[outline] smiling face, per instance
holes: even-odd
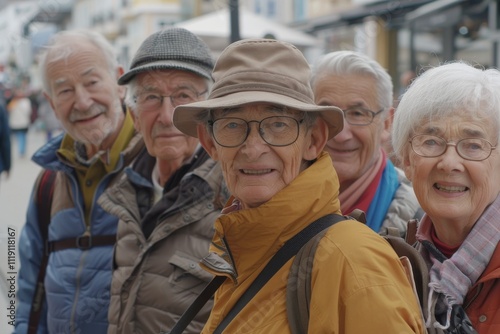
[[[278,147],[267,144],[258,133],[258,125],[254,122],[250,123],[250,132],[244,143],[236,147],[229,148],[221,146],[215,142],[204,124],[198,125],[198,135],[202,144],[213,159],[220,162],[229,191],[242,203],[243,208],[256,207],[268,201],[276,194],[293,181],[307,166],[307,161],[317,158],[327,140],[328,130],[324,121],[319,118],[309,130],[303,122],[299,127],[299,135],[295,142],[287,146]],[[213,112],[213,121],[225,117],[236,117],[249,121],[260,121],[267,117],[281,115],[291,116],[300,121],[302,117],[300,112],[278,112],[284,108],[263,103],[247,105],[229,110]]]
[[[458,245],[463,241],[485,209],[498,195],[500,191],[500,153],[498,148],[493,150],[490,157],[482,161],[468,161],[459,156],[454,146],[449,146],[443,155],[431,158],[418,156],[408,144],[404,161],[404,168],[406,176],[412,181],[415,193],[423,210],[429,215],[433,222],[438,238],[449,245]],[[488,140],[493,146],[497,146],[498,140],[498,129],[486,118],[471,117],[465,112],[461,112],[451,117],[441,118],[430,123],[426,122],[420,125],[413,135],[422,134],[436,135],[454,143],[463,138],[482,138]]]
[[[375,116],[371,124],[362,126],[354,125],[344,122],[344,129],[328,142],[325,149],[330,155],[339,178],[341,191],[350,185],[366,172],[377,160],[379,156],[381,144],[389,138],[390,124],[390,118],[384,119],[387,111]],[[351,75],[341,76],[325,75],[316,81],[314,87],[315,102],[319,105],[334,105],[344,110],[355,107],[361,107],[376,112],[380,110],[377,97],[377,88],[375,79],[367,75]]]
[[[137,115],[133,115],[136,129],[142,133],[148,152],[153,156],[163,160],[167,160],[171,161],[176,160],[183,161],[192,155],[198,143],[198,139],[186,135],[179,131],[173,124],[173,117],[174,107],[169,97],[164,97],[162,103],[157,108],[149,109],[143,109],[139,103],[137,106]],[[160,71],[155,71],[139,73],[136,78],[137,95],[142,95],[144,101],[154,99],[160,95],[167,96],[174,95],[179,96],[183,91],[195,93],[196,98],[193,102],[204,99],[204,94],[196,95],[207,91],[207,85],[205,79],[191,72],[178,70],[164,70]]]
[[[96,46],[86,40],[80,40],[72,46],[76,51],[66,58],[50,62],[51,53],[47,55],[48,62],[46,70],[46,77],[50,93],[47,97],[53,108],[56,116],[61,122],[66,131],[76,140],[86,144],[87,148],[91,147],[95,150],[109,148],[118,134],[125,115],[122,108],[122,100],[124,96],[124,88],[118,86],[116,80],[124,71],[119,67],[113,75],[103,54]]]

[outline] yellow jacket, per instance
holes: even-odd
[[[397,256],[387,242],[363,224],[349,220],[334,225],[320,242],[313,262],[312,289],[310,309],[309,333],[335,333],[350,334],[373,333],[381,334],[424,333],[421,322],[419,307]],[[319,159],[302,173],[289,185],[266,203],[257,208],[237,211],[221,216],[215,223],[216,232],[210,250],[212,254],[203,260],[202,267],[211,273],[231,277],[216,291],[214,307],[202,334],[212,333],[238,299],[250,285],[267,263],[285,242],[313,221],[329,213],[341,213],[338,198],[338,179],[328,154],[322,153]],[[287,278],[293,258],[285,264],[254,297],[228,326],[223,333],[284,333],[290,333],[286,311],[286,294]]]

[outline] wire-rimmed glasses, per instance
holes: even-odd
[[[455,142],[449,142],[445,139],[438,136],[422,134],[412,137],[409,141],[413,151],[418,155],[424,157],[437,157],[443,155],[446,151],[448,146],[454,146],[456,151],[459,156],[466,160],[475,161],[481,161],[486,159],[490,156],[493,149],[497,148],[484,138],[465,138]]]
[[[134,99],[136,103],[138,108],[143,111],[151,111],[159,109],[162,106],[164,98],[170,98],[171,103],[173,107],[187,104],[193,102],[197,100],[199,96],[205,94],[207,90],[199,93],[191,89],[187,88],[183,88],[175,91],[170,95],[162,95],[156,92],[150,92],[146,91],[139,94]]]
[[[354,107],[343,110],[345,121],[351,125],[362,126],[370,125],[373,121],[375,117],[384,111],[385,109],[383,108],[376,112],[374,112],[368,109],[357,106],[359,107]]]
[[[270,116],[259,121],[255,120],[247,121],[243,119],[234,117],[224,117],[214,120],[208,122],[212,129],[213,136],[216,142],[221,146],[230,148],[239,146],[245,142],[250,132],[250,123],[258,123],[258,132],[262,139],[268,144],[274,146],[289,146],[297,140],[299,133],[299,128],[303,120],[298,120],[289,116]]]

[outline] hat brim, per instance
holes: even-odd
[[[169,60],[167,61],[163,60],[161,61],[151,62],[144,65],[140,66],[130,70],[121,76],[118,80],[118,85],[126,85],[136,75],[140,73],[151,71],[160,70],[166,70],[171,69],[184,70],[189,71],[211,80],[211,70],[192,64],[186,62]]]
[[[282,105],[287,107],[305,112],[318,112],[328,125],[329,133],[328,139],[331,139],[343,129],[343,113],[340,108],[333,106],[321,106],[305,103],[284,95],[260,91],[244,91],[220,97],[178,106],[175,109],[173,119],[174,125],[182,132],[193,137],[197,137],[197,125],[199,122],[199,115],[205,111],[218,108],[229,108],[252,103],[268,103]]]

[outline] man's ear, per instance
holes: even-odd
[[[197,133],[200,143],[213,160],[217,161],[218,160],[218,156],[214,140],[208,131],[206,125],[204,124],[198,124],[197,127]]]
[[[315,122],[313,126],[308,130],[309,142],[305,144],[308,145],[304,153],[303,159],[309,161],[316,159],[320,154],[323,150],[327,142],[328,138],[328,127],[326,122],[320,117],[318,117]]]
[[[125,85],[119,85],[118,88],[118,93],[121,100],[122,101],[124,101],[126,92],[126,88],[127,89]],[[124,68],[120,65],[118,65],[116,73],[117,71],[116,80],[118,80],[124,73]]]

